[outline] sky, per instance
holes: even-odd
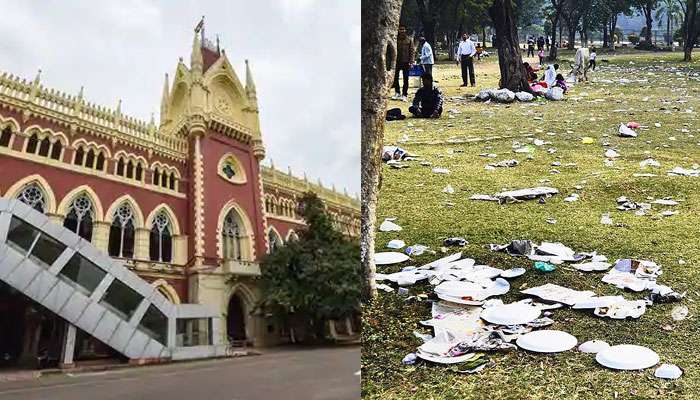
[[[214,41],[216,33],[241,82],[245,82],[244,59],[249,60],[257,89],[261,128],[267,154],[266,165],[272,159],[276,168],[286,171],[289,165],[294,175],[303,176],[304,171],[314,183],[319,177],[326,188],[334,184],[339,192],[346,188],[350,194],[360,193],[360,0],[298,0],[158,1],[136,0],[105,1],[71,0],[0,0],[0,73],[7,72],[32,80],[40,68],[42,85],[76,95],[83,85],[86,101],[113,108],[122,100],[122,113],[148,121],[153,112],[157,122],[165,72],[172,77],[180,56],[189,64],[194,28],[204,14],[206,36]]]

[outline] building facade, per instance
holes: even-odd
[[[211,306],[219,315],[221,342],[238,341],[257,346],[273,345],[290,336],[284,323],[253,309],[259,297],[256,279],[260,274],[260,257],[294,237],[304,225],[297,212],[297,201],[306,191],[314,191],[323,200],[338,229],[355,238],[359,233],[359,200],[326,187],[261,164],[266,154],[259,122],[256,87],[247,60],[244,83],[240,81],[225,52],[204,38],[203,31],[195,32],[189,67],[180,58],[171,83],[166,73],[160,111],[160,121],[141,121],[121,113],[120,103],[114,110],[85,101],[82,90],[74,96],[43,87],[39,75],[31,82],[4,72],[0,77],[0,195],[6,199],[16,199],[48,217],[51,223],[68,229],[153,286],[154,290],[174,305],[190,303]],[[16,358],[41,351],[41,339],[52,328],[28,321],[21,330],[4,334],[14,340],[0,350],[0,356]],[[0,280],[0,314],[29,321],[37,306],[18,289]],[[78,359],[107,354],[115,350],[78,327],[75,354]],[[28,347],[21,352],[7,352],[13,346]]]

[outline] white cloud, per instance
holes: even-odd
[[[84,85],[87,99],[113,108],[121,97],[123,112],[147,120],[154,111],[157,115],[164,73],[174,71],[179,56],[189,61],[193,30],[202,15],[206,15],[206,34],[212,39],[219,33],[221,42],[240,77],[244,81],[243,59],[250,59],[258,91],[261,125],[268,154],[282,170],[289,165],[298,176],[306,171],[310,179],[320,177],[325,185],[335,184],[339,190],[346,186],[352,193],[359,192],[360,108],[360,2],[354,0],[337,2],[314,0],[203,1],[131,0],[95,3],[88,0],[66,2],[33,0],[19,1],[0,0],[3,22],[0,27],[0,69],[31,79],[41,67],[43,85],[75,94]]]

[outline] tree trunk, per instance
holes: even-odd
[[[551,32],[551,45],[549,51],[549,61],[553,61],[557,59],[557,51],[556,40],[557,26],[559,23],[559,11],[555,9],[554,19],[553,17]]]
[[[573,50],[575,46],[576,26],[575,24],[573,27],[569,26],[567,27],[568,31],[568,42],[567,49],[572,50]]]
[[[666,12],[667,18],[667,30],[666,34],[667,36],[666,40],[667,44],[669,47],[672,46],[672,38],[670,32],[671,32],[670,25],[670,16],[668,12],[669,11]]]
[[[494,0],[488,11],[495,29],[498,44],[498,53],[500,73],[501,78],[499,87],[508,89],[515,92],[524,91],[533,93],[527,81],[527,76],[525,68],[523,64],[518,40],[517,21],[512,8],[511,0]]]
[[[483,45],[484,48],[486,48],[486,40],[487,42],[486,33],[486,26],[482,27]]]
[[[616,33],[617,13],[613,13],[615,14],[611,17],[610,33],[611,37],[610,43],[610,47],[614,52],[615,46],[615,41],[616,43],[615,37]],[[618,41],[622,39],[618,38]]]
[[[377,291],[375,282],[374,245],[377,199],[379,187],[385,116],[387,104],[387,90],[392,82],[391,71],[395,66],[396,50],[395,48],[402,0],[361,0],[361,41],[362,45],[361,72],[362,83],[361,92],[362,99],[361,122],[362,127],[361,150],[361,260],[364,275],[363,290],[363,299],[367,300],[376,297]]]
[[[606,21],[603,25],[603,42],[602,46],[603,48],[607,48],[608,46],[608,25]]]
[[[697,40],[697,34],[696,30],[697,20],[697,0],[687,0],[687,6],[685,20],[685,33],[684,56],[684,61],[692,61],[692,52]]]
[[[645,17],[646,29],[645,40],[649,46],[652,44],[651,35],[652,37],[652,25],[653,21],[652,17],[653,5],[651,0],[647,0],[646,4],[644,5],[643,10]]]
[[[437,59],[437,52],[435,32],[436,20],[433,10],[434,10],[433,2],[436,0],[430,0],[427,8],[424,1],[425,0],[416,0],[419,17],[423,26],[423,35],[432,48],[435,59]]]

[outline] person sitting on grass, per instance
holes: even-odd
[[[529,83],[533,83],[533,82],[537,81],[537,75],[534,68],[527,62],[524,62],[523,65],[525,68],[527,75],[527,79]]]
[[[422,87],[417,90],[412,104],[409,108],[409,112],[415,117],[420,118],[439,118],[443,109],[443,96],[441,92],[433,83],[433,79],[432,75],[428,73],[424,73],[421,78],[422,80]]]
[[[558,64],[554,64],[548,66],[545,72],[544,79],[544,80],[549,88],[550,87],[554,85],[556,81],[556,70],[558,70],[559,66]]]
[[[562,89],[564,93],[566,93],[568,88],[566,84],[566,81],[561,73],[556,75],[556,80],[554,84],[554,87],[558,87]]]

